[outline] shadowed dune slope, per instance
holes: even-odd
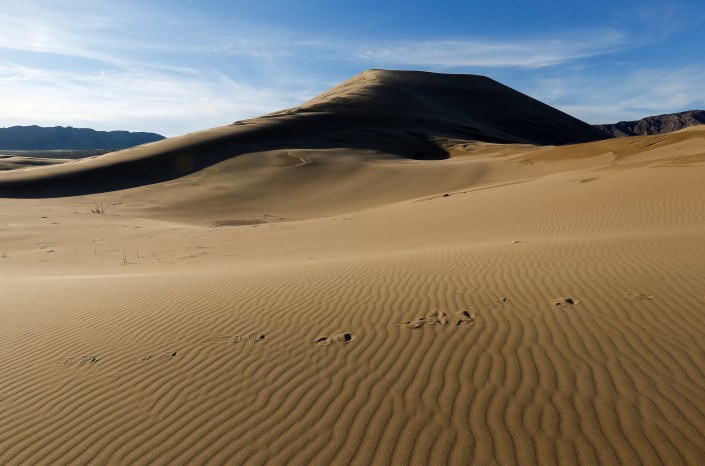
[[[489,142],[558,145],[600,140],[608,137],[589,125],[483,76],[376,70],[368,70],[298,107],[230,125],[153,143],[122,151],[42,169],[0,174],[0,197],[51,197],[79,195],[120,190],[175,179],[243,154],[281,150],[320,150],[345,148],[353,151],[372,151],[406,159],[433,160],[448,158],[448,153],[438,142],[438,138]]]
[[[610,136],[573,117],[484,76],[406,71],[368,70],[358,75],[301,105],[295,112],[327,112],[363,118],[377,114],[382,127],[386,121],[390,126],[398,124],[415,129],[426,134],[462,139],[501,143],[521,143],[541,145],[564,145],[606,139]]]

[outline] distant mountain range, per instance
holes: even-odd
[[[593,125],[597,128],[610,135],[617,137],[660,134],[674,132],[692,126],[705,124],[705,111],[701,110],[690,110],[690,111],[652,116],[633,121],[623,121],[613,124],[607,124]]]
[[[75,150],[84,150],[103,149],[114,150],[127,148],[164,139],[165,137],[155,133],[120,131],[98,131],[88,128],[58,127],[42,127],[36,126],[15,126],[7,128],[0,128],[0,150],[56,150],[60,149]]]

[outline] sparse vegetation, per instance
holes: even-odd
[[[96,203],[94,203],[94,207],[90,211],[91,213],[100,214],[104,214],[107,210],[110,205],[111,204],[105,205],[101,202],[100,204]]]

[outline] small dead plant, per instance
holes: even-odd
[[[94,203],[94,208],[91,209],[90,212],[96,214],[105,214],[105,213],[110,205],[111,204],[105,205],[101,202],[100,204],[96,203]]]

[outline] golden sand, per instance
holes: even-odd
[[[272,148],[240,154],[171,180],[96,194],[35,199],[0,198],[0,464],[481,464],[701,464],[705,451],[705,127],[696,127],[669,135],[627,138],[557,147],[479,142],[448,137],[442,143],[452,157],[445,160],[412,160],[393,153],[357,147]],[[50,183],[93,162],[114,168],[115,159],[98,158],[0,175],[0,190],[21,176]],[[196,139],[231,130],[218,129],[110,155],[140,160],[165,144],[187,148]],[[102,203],[105,213],[90,212]]]

